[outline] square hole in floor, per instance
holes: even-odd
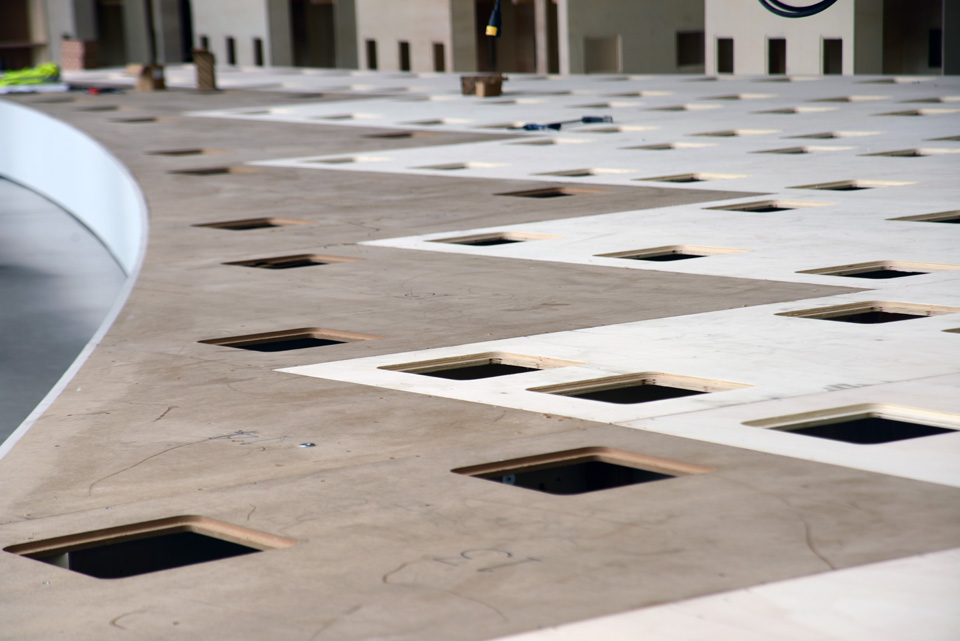
[[[204,344],[222,346],[261,352],[278,352],[328,346],[358,341],[378,339],[383,337],[343,331],[318,328],[299,328],[296,329],[202,340],[197,342]]]
[[[229,558],[294,545],[297,541],[197,516],[181,516],[48,539],[6,547],[5,551],[100,579],[117,579]]]
[[[716,146],[715,143],[685,143],[680,142],[676,143],[662,143],[647,145],[627,147],[621,148],[627,150],[659,150],[695,149],[713,146]]]
[[[832,111],[838,109],[835,107],[795,107],[791,108],[785,108],[752,112],[758,114],[791,115]]]
[[[491,233],[432,240],[428,242],[446,243],[453,244],[473,246],[493,246],[519,243],[531,241],[558,238],[559,236],[532,234],[517,232],[496,232]]]
[[[956,224],[960,223],[960,210],[952,210],[954,211],[937,212],[937,213],[917,215],[888,219],[894,221],[901,221],[924,222],[939,223]]]
[[[265,217],[261,218],[253,218],[198,224],[192,225],[196,227],[222,229],[240,231],[256,229],[272,228],[295,225],[300,225],[311,224],[307,221],[270,217]]]
[[[859,180],[847,180],[823,183],[790,187],[792,189],[811,189],[833,191],[855,191],[886,187],[895,186],[900,186],[914,184],[913,182],[895,181]]]
[[[692,134],[691,135],[699,136],[720,137],[735,137],[751,135],[760,135],[777,133],[781,130],[757,129],[737,129],[733,130],[724,130]]]
[[[459,162],[457,163],[450,163],[437,165],[413,167],[413,169],[451,171],[456,170],[493,168],[506,166],[504,163],[480,162]]]
[[[476,380],[547,369],[584,364],[579,362],[499,352],[490,352],[455,357],[385,366],[381,366],[380,369],[410,373],[453,380]]]
[[[641,455],[605,447],[589,447],[460,468],[451,470],[456,473],[555,495],[573,495],[669,479],[681,476],[706,473],[713,470],[707,467]]]
[[[383,162],[391,160],[385,157],[367,156],[355,156],[353,157],[343,157],[306,160],[305,162],[320,164],[335,165],[340,165],[357,163],[376,162]]]
[[[573,187],[549,187],[537,189],[495,194],[499,196],[507,196],[543,199],[602,193],[606,190],[588,189]]]
[[[559,171],[538,173],[537,175],[557,176],[566,177],[584,177],[610,175],[615,175],[620,174],[631,173],[635,170],[625,169],[603,168],[584,168],[582,169],[567,170]]]
[[[549,146],[565,144],[570,144],[587,143],[593,141],[586,139],[574,139],[552,138],[547,138],[545,139],[536,139],[528,141],[505,143],[508,144],[515,145],[538,146]]]
[[[436,132],[416,131],[400,131],[398,132],[392,132],[376,134],[372,134],[364,136],[368,138],[391,139],[403,139],[425,137],[430,137],[440,135]]]
[[[802,201],[771,200],[767,201],[763,201],[705,208],[710,210],[731,211],[739,211],[757,213],[768,213],[793,210],[811,207],[830,205],[834,203],[826,203]]]
[[[960,153],[960,149],[944,148],[916,148],[876,153],[862,154],[864,156],[906,157],[924,157]]]
[[[926,317],[960,312],[960,308],[880,301],[865,302],[802,310],[776,314],[780,316],[806,318],[858,324],[882,324]]]
[[[760,427],[808,436],[857,444],[879,444],[955,432],[960,428],[960,416],[945,413],[884,404],[870,403],[746,422],[747,426]]]
[[[800,271],[796,273],[828,275],[878,280],[893,279],[944,271],[960,269],[960,265],[955,265],[920,263],[900,261],[874,261],[870,262]]]
[[[960,109],[923,108],[925,109],[920,109],[900,111],[884,113],[872,114],[876,116],[903,116],[908,117],[931,116],[952,114],[960,112]]]
[[[777,94],[767,94],[748,93],[744,94],[738,94],[715,96],[704,98],[707,100],[728,100],[732,101],[741,100],[760,99],[776,97]]]
[[[698,111],[722,108],[721,105],[705,104],[683,104],[679,105],[671,105],[667,106],[650,108],[650,110],[671,112]]]
[[[532,388],[529,391],[573,397],[588,400],[616,404],[637,404],[743,388],[750,385],[655,372],[631,374]]]
[[[659,247],[602,254],[595,255],[601,257],[660,262],[665,262],[734,253],[740,253],[746,250],[706,247],[679,245]]]
[[[750,153],[766,153],[773,154],[794,155],[833,151],[839,151],[852,149],[852,147],[834,146],[800,146],[798,147],[781,148],[777,149],[756,151]]]
[[[247,174],[259,172],[261,170],[251,167],[239,166],[223,166],[219,167],[214,167],[178,170],[172,170],[167,173],[171,174],[203,177],[234,174]]]
[[[328,256],[313,254],[301,254],[275,257],[269,257],[239,261],[225,262],[224,265],[240,266],[274,270],[281,270],[336,263],[351,262],[360,259]]]
[[[836,131],[832,132],[826,132],[789,136],[786,138],[799,139],[831,139],[866,136],[879,134],[880,132],[875,131]]]
[[[719,180],[741,178],[748,177],[744,175],[716,174],[710,173],[690,173],[656,177],[634,179],[640,181],[668,182],[673,183],[692,183]]]
[[[222,153],[222,150],[199,148],[180,148],[178,149],[174,149],[153,151],[147,153],[150,155],[175,156],[173,157],[196,155],[201,155],[218,153]]]
[[[874,444],[898,441],[945,433],[953,432],[953,430],[909,422],[892,420],[880,418],[862,418],[858,419],[816,426],[791,429],[787,430],[793,433],[809,436],[859,444]]]

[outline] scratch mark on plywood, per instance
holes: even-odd
[[[168,406],[159,416],[151,422],[155,422],[159,421],[165,417],[171,410],[175,408],[175,406]]]

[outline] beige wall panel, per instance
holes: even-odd
[[[773,38],[783,38],[787,40],[786,63],[786,74],[805,75],[817,75],[821,73],[822,39],[843,39],[843,74],[852,74],[852,53],[854,45],[854,0],[841,0],[829,9],[817,15],[803,19],[783,18],[768,11],[756,0],[706,0],[706,69],[708,73],[716,73],[716,42],[718,38],[734,38],[734,73],[744,75],[761,75],[767,73],[767,40]]]
[[[265,64],[283,65],[290,64],[290,60],[277,60],[271,54],[274,49],[271,44],[268,32],[267,17],[267,8],[265,0],[192,0],[193,26],[196,44],[200,41],[200,36],[207,36],[210,41],[210,48],[219,64],[227,64],[226,37],[234,37],[236,44],[237,65],[254,65],[253,38],[261,38],[264,42]],[[284,29],[278,29],[278,36],[284,33],[289,41],[289,26]]]
[[[704,0],[674,0],[667,2],[652,0],[568,0],[560,5],[561,42],[566,42],[569,49],[566,55],[561,44],[561,73],[584,73],[586,60],[585,41],[620,36],[622,71],[630,73],[677,73],[676,46],[677,31],[702,31],[704,27]],[[564,28],[569,35],[564,38]]]
[[[358,45],[362,50],[366,41],[371,39],[377,42],[379,70],[393,71],[400,70],[399,41],[409,41],[411,70],[422,72],[433,71],[433,43],[443,43],[446,51],[446,65],[448,69],[453,68],[451,25],[452,18],[450,0],[419,0],[415,2],[398,2],[394,0],[356,0],[356,17],[358,37]],[[361,50],[361,65],[365,67],[365,61]]]

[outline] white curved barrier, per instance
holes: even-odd
[[[101,145],[83,133],[42,113],[0,99],[0,176],[22,185],[46,197],[73,215],[96,235],[115,258],[128,277],[115,303],[94,335],[62,377],[21,425],[0,446],[1,459],[62,391],[111,326],[127,299],[139,272],[145,252],[148,226],[146,202],[139,187],[127,169]]]
[[[129,277],[137,271],[144,252],[146,236],[146,205],[139,187],[124,166],[98,143],[76,129],[37,111],[15,104],[0,100],[0,175],[16,182],[52,200],[85,224],[105,245]]]

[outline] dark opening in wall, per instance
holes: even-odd
[[[823,75],[841,75],[843,72],[843,39],[824,39],[822,45],[823,49],[822,54],[822,71]]]
[[[199,38],[199,48],[206,51],[210,51],[210,41],[209,37],[205,35],[201,35]]]
[[[679,69],[687,68],[688,71],[702,71],[705,57],[704,50],[704,32],[700,31],[692,32],[678,32],[676,35],[676,62]]]
[[[410,43],[406,41],[399,41],[398,45],[399,49],[399,67],[400,71],[411,71]]]
[[[254,66],[264,66],[264,61],[263,40],[260,38],[253,38],[253,48]]]
[[[198,343],[222,346],[261,352],[276,352],[328,346],[357,341],[377,339],[382,337],[337,330],[332,330],[317,328],[301,328],[274,332],[202,340]]]
[[[772,38],[768,40],[768,74],[775,75],[786,74],[787,61],[786,60],[786,39]]]
[[[930,29],[928,41],[928,66],[932,68],[943,68],[943,34],[942,29]]]
[[[717,73],[734,73],[734,40],[731,38],[717,38]]]
[[[237,65],[236,50],[236,45],[235,38],[228,36],[226,39],[226,46],[227,64],[232,65]]]
[[[446,66],[445,47],[444,43],[433,43],[432,47],[433,57],[433,66],[435,72],[446,72]]]
[[[370,70],[378,70],[377,44],[376,40],[370,39],[365,40],[365,45],[367,68]]]
[[[7,547],[6,551],[97,578],[117,579],[234,557],[294,545],[296,541],[196,516],[182,516],[60,537]]]
[[[669,479],[681,476],[711,472],[711,468],[636,454],[604,447],[587,447],[577,449],[460,468],[451,470],[456,473],[551,494],[562,495],[573,495]]]

